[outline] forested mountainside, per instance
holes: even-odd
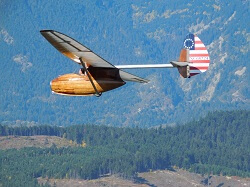
[[[205,114],[209,111],[224,109],[249,109],[249,62],[249,25],[246,20],[250,20],[249,9],[249,1],[238,0],[227,2],[222,0],[194,1],[187,1],[181,0],[173,1],[117,0],[88,0],[84,1],[74,0],[49,1],[17,0],[0,0],[0,97],[0,123],[5,124],[55,124],[60,125],[83,124],[102,124],[118,126],[142,126],[147,127],[178,122],[189,121]],[[184,37],[190,32],[198,35],[207,47],[210,54],[211,62],[210,68],[206,73],[187,79],[182,79],[176,69],[164,69],[138,70],[128,71],[150,80],[149,84],[128,83],[121,88],[103,94],[100,98],[92,97],[69,97],[53,95],[50,90],[50,81],[60,75],[72,72],[78,72],[79,66],[62,55],[45,40],[40,34],[41,29],[53,29],[69,35],[85,45],[114,65],[135,64],[167,63],[178,58]]]
[[[3,136],[24,136],[41,135],[58,136],[63,137],[78,143],[78,147],[67,147],[59,148],[53,145],[49,148],[26,148],[18,149],[0,150],[0,185],[7,186],[31,186],[37,185],[36,178],[40,177],[57,178],[70,178],[93,179],[105,175],[116,174],[126,178],[131,178],[136,177],[137,172],[142,172],[159,169],[172,169],[173,166],[185,169],[194,172],[204,174],[208,173],[218,175],[233,175],[245,177],[250,177],[250,151],[249,147],[250,141],[249,137],[250,133],[250,111],[242,111],[220,112],[214,112],[209,114],[205,117],[187,124],[173,127],[144,129],[138,128],[121,128],[104,126],[84,125],[80,125],[67,127],[49,126],[17,127],[13,127],[0,125],[0,135]]]

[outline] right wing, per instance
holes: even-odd
[[[147,83],[150,81],[145,79],[144,79],[134,75],[126,72],[122,70],[119,70],[120,76],[124,81],[130,81],[142,83]]]

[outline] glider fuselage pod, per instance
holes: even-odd
[[[51,81],[50,86],[51,84],[51,90],[55,93],[63,95],[82,96],[86,95],[86,96],[104,92],[117,88],[127,83],[123,81],[119,75],[119,71],[118,69],[108,68],[103,68],[93,67],[91,66],[87,68],[90,75],[90,79],[89,79],[89,78],[86,73],[74,74],[76,73],[66,74],[58,77]],[[91,79],[92,79],[92,83],[90,80]]]

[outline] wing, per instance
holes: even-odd
[[[145,79],[144,79],[134,75],[121,70],[118,72],[120,73],[120,77],[125,81],[130,81],[142,83],[147,83],[150,81]]]
[[[81,58],[88,64],[94,67],[102,67],[113,68],[114,66],[105,60],[103,59],[85,46],[81,44],[75,40],[71,38],[70,37],[56,31],[50,30],[42,30],[41,33],[57,50],[72,60],[79,64],[81,64],[81,63],[79,59]]]
[[[84,62],[94,67],[98,67],[113,68],[118,69],[113,65],[108,62],[96,54],[88,48],[70,37],[63,34],[59,32],[51,30],[40,30],[41,34],[60,52],[75,62],[79,64],[81,64],[81,63],[79,59],[82,58]],[[149,81],[126,72],[119,70],[120,76],[124,81],[131,81],[145,83]]]

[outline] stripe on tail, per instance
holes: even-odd
[[[184,48],[187,50],[188,54],[188,60],[190,68],[189,72],[190,76],[193,76],[204,72],[207,71],[208,67],[209,67],[210,59],[209,54],[204,44],[203,43],[196,35],[192,34],[188,34],[185,39],[184,42]]]

